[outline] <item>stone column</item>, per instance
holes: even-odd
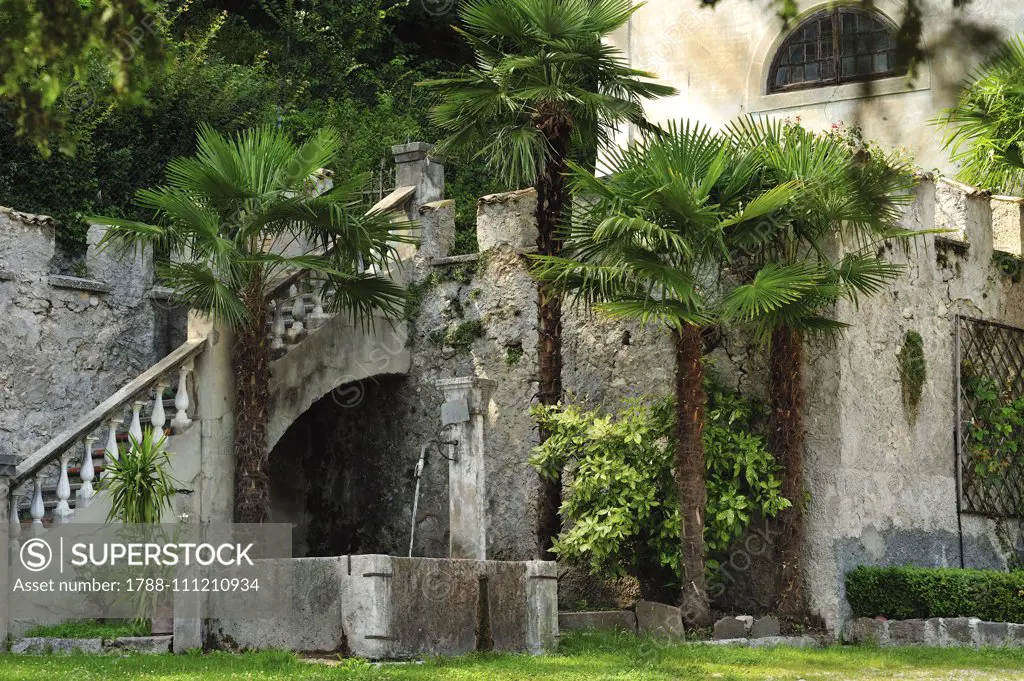
[[[436,384],[443,392],[446,401],[442,408],[442,424],[446,427],[447,439],[455,441],[456,445],[447,447],[450,456],[449,471],[450,558],[486,560],[487,497],[484,440],[484,426],[490,395],[494,386],[493,381],[476,377],[460,377],[440,380]]]
[[[194,489],[195,509],[200,522],[232,522],[234,505],[234,407],[235,399],[231,349],[234,341],[233,333],[223,324],[215,322],[207,316],[189,312],[188,335],[190,339],[205,338],[207,345],[203,353],[197,357],[193,374],[195,401],[195,424],[182,437],[188,437],[196,430],[199,434],[199,447],[181,448],[180,452],[195,450],[200,460],[189,463],[180,462],[181,468],[190,472],[184,479],[178,478]]]
[[[425,204],[444,199],[444,158],[429,156],[435,146],[421,141],[392,146],[396,169],[395,188],[410,186],[416,187],[416,191],[408,205],[408,216],[410,220],[418,220],[419,208]]]

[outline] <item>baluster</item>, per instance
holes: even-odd
[[[45,514],[45,509],[42,492],[43,486],[43,475],[41,471],[34,476],[34,489],[30,509],[31,517],[34,519],[32,523],[36,531],[42,530],[42,520]]]
[[[68,523],[73,515],[73,512],[69,505],[69,501],[71,494],[71,490],[68,472],[68,466],[71,455],[70,450],[60,455],[59,464],[60,473],[56,491],[58,503],[53,512],[55,524],[62,525]]]
[[[305,296],[300,287],[294,286],[292,288],[295,292],[295,298],[292,310],[292,314],[293,320],[292,325],[288,332],[288,338],[290,343],[295,344],[302,340],[305,334],[305,329],[303,323],[306,315],[305,310]]]
[[[142,429],[140,421],[140,414],[141,410],[145,403],[141,401],[134,401],[132,407],[132,415],[129,430],[129,436],[140,443],[142,439]],[[129,447],[132,445],[129,442]]]
[[[92,436],[85,437],[85,452],[80,472],[80,476],[82,484],[76,495],[76,509],[81,508],[86,508],[91,505],[95,492],[92,482],[95,478],[95,470],[93,460],[93,454],[94,444],[98,438]]]
[[[105,448],[104,457],[105,463],[102,478],[107,478],[107,469],[106,462],[111,462],[116,461],[119,457],[119,451],[116,438],[118,425],[119,426],[123,419],[119,416],[113,416],[108,421],[109,427],[107,444]]]
[[[319,280],[311,280],[312,288],[311,294],[314,306],[308,320],[308,325],[310,330],[315,330],[319,328],[324,324],[328,317],[324,310],[322,303],[322,288]]]
[[[277,300],[271,302],[274,312],[274,320],[271,333],[272,337],[270,348],[272,352],[276,354],[285,349],[285,345],[286,327],[284,319],[284,300]]]
[[[151,418],[154,434],[154,438],[158,439],[163,436],[166,422],[166,416],[163,403],[163,397],[164,389],[169,386],[162,380],[156,384],[156,393]]]
[[[20,548],[21,525],[19,504],[20,500],[23,495],[17,490],[12,487],[10,490],[9,532],[9,540],[12,557],[18,555]]]
[[[178,388],[176,393],[174,402],[176,413],[172,422],[176,432],[182,432],[191,422],[187,414],[187,410],[189,406],[189,400],[187,386],[187,376],[193,370],[192,363],[186,363],[180,367]]]

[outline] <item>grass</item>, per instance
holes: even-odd
[[[818,650],[775,649],[759,650],[698,645],[668,645],[646,638],[623,635],[579,634],[565,636],[559,653],[541,657],[518,655],[474,655],[457,659],[429,660],[421,664],[372,665],[358,660],[339,661],[335,666],[311,664],[286,653],[274,651],[241,655],[219,654],[175,656],[0,656],[0,681],[98,681],[102,679],[144,679],[152,681],[223,681],[296,679],[303,681],[344,679],[363,680],[425,681],[440,679],[455,681],[513,681],[536,680],[585,681],[653,681],[690,680],[741,681],[819,679],[832,681],[899,678],[911,680],[985,680],[1024,679],[1024,649],[993,649],[979,650],[910,648],[834,647]]]
[[[109,639],[121,637],[148,636],[150,632],[150,626],[148,622],[139,622],[127,621],[106,623],[94,620],[85,620],[83,621],[67,622],[59,625],[51,626],[40,626],[33,628],[25,633],[24,637],[42,637],[75,639],[96,638]]]

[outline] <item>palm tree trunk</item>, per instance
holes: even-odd
[[[266,331],[267,311],[262,280],[257,277],[246,292],[244,301],[250,316],[250,322],[238,331],[234,348],[233,367],[235,375],[235,450],[236,464],[235,487],[235,521],[239,523],[264,523],[269,516],[269,485],[267,471],[269,454],[267,446],[267,426],[269,399],[270,353]]]
[[[687,324],[681,332],[675,332],[676,360],[675,398],[676,402],[676,478],[682,518],[681,539],[683,546],[683,582],[682,603],[683,621],[688,626],[697,627],[710,626],[711,618],[705,574],[704,516],[707,498],[706,481],[706,459],[703,438],[703,429],[706,398],[703,386],[702,345],[700,329]]]
[[[804,545],[803,469],[804,431],[802,417],[804,394],[802,369],[803,355],[802,338],[800,332],[782,326],[774,330],[772,335],[770,353],[769,398],[771,409],[769,448],[778,458],[783,469],[781,495],[792,502],[792,506],[780,512],[781,537],[776,588],[778,614],[801,619],[805,614],[799,559]]]
[[[571,122],[557,106],[543,116],[538,116],[537,125],[545,134],[552,149],[552,157],[536,183],[537,201],[535,213],[538,229],[538,253],[546,255],[560,254],[563,242],[559,232],[568,193],[565,181],[566,164],[572,127]],[[547,285],[538,284],[538,398],[542,405],[556,405],[562,396],[562,301],[560,296]],[[561,504],[562,481],[560,473],[553,481],[541,477],[538,499],[536,535],[541,559],[554,560],[556,556],[550,551],[554,539],[560,531],[559,509]],[[541,444],[551,435],[543,427],[539,434]]]

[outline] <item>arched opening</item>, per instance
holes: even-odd
[[[767,87],[768,93],[775,93],[893,77],[906,74],[907,66],[898,51],[895,37],[896,27],[885,17],[876,11],[854,7],[836,7],[814,13],[796,26],[775,53],[768,75]]]
[[[404,555],[408,554],[418,449],[414,445],[423,419],[437,420],[436,412],[420,413],[413,401],[406,376],[384,375],[342,385],[316,402],[292,424],[271,452],[269,464],[271,508],[270,522],[293,524],[293,557],[375,554]],[[431,460],[424,470],[420,493],[415,554],[419,556],[442,557],[447,555],[448,502],[447,495],[447,466]]]

